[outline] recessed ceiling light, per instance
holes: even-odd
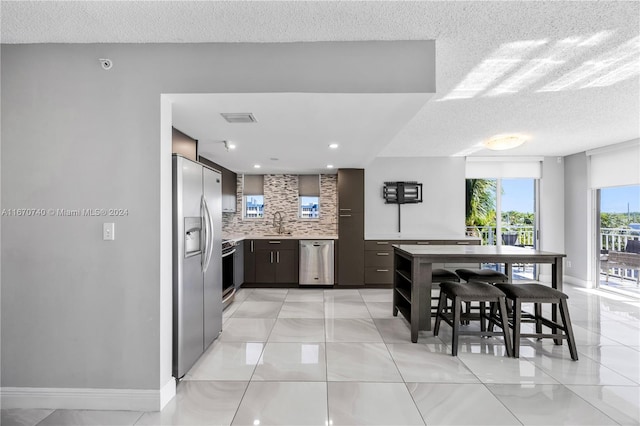
[[[504,135],[497,135],[492,137],[488,139],[482,143],[485,148],[493,150],[504,150],[511,149],[517,147],[521,145],[529,139],[526,136],[517,134],[508,134]]]
[[[340,146],[336,143],[331,143],[330,145],[329,143],[329,148],[332,149],[336,149]]]
[[[329,169],[331,169],[335,167],[332,165],[329,165],[325,166]]]
[[[225,148],[228,150],[232,150],[236,148],[236,146],[233,142],[229,141],[224,141]]]
[[[259,164],[255,164],[253,167],[257,169],[261,167]]]

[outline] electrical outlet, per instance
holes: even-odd
[[[569,260],[567,260],[566,265],[567,263],[567,268],[571,268],[572,266],[572,262]]]
[[[115,240],[115,224],[113,223],[103,223],[103,240]]]

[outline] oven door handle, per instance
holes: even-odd
[[[227,296],[223,298],[222,303],[223,305],[227,303],[228,301],[234,297],[236,291],[235,287],[226,295]]]
[[[222,258],[226,257],[235,253],[236,251],[236,249],[234,249],[230,251],[222,254]]]

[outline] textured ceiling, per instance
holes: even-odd
[[[437,92],[377,155],[400,156],[488,155],[487,151],[475,147],[479,142],[492,135],[509,132],[525,133],[532,140],[505,155],[565,155],[640,137],[640,2],[538,2],[456,2],[358,2],[352,1],[288,2],[24,2],[2,1],[1,33],[2,43],[57,43],[238,42],[273,42],[363,40],[436,40],[436,58]]]

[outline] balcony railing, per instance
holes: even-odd
[[[640,231],[638,230],[623,228],[601,228],[601,246],[602,250],[624,251],[628,240],[640,238]]]
[[[627,243],[630,239],[640,239],[640,231],[635,229],[621,228],[601,228],[601,251],[604,254],[610,251],[625,251]],[[631,269],[613,268],[610,271],[609,275],[614,277],[636,281],[639,271]],[[601,269],[601,274],[605,274],[607,272]]]
[[[534,227],[531,225],[513,225],[511,226],[503,226],[501,229],[503,237],[503,244],[506,245],[534,246]],[[477,237],[481,237],[481,245],[496,245],[496,226],[468,226],[466,229],[466,235]]]
[[[604,253],[611,250],[618,251],[624,251],[628,240],[633,239],[640,239],[640,231],[632,229],[622,228],[601,228],[601,247]],[[524,226],[502,226],[503,241],[503,245],[507,245],[534,246],[534,230],[533,226],[524,225]],[[472,226],[466,228],[466,235],[481,238],[481,245],[496,245],[496,226],[484,226],[478,227]],[[626,279],[635,281],[639,272],[629,269],[614,268],[610,270],[610,276],[622,279]],[[601,270],[602,275],[607,271]]]

